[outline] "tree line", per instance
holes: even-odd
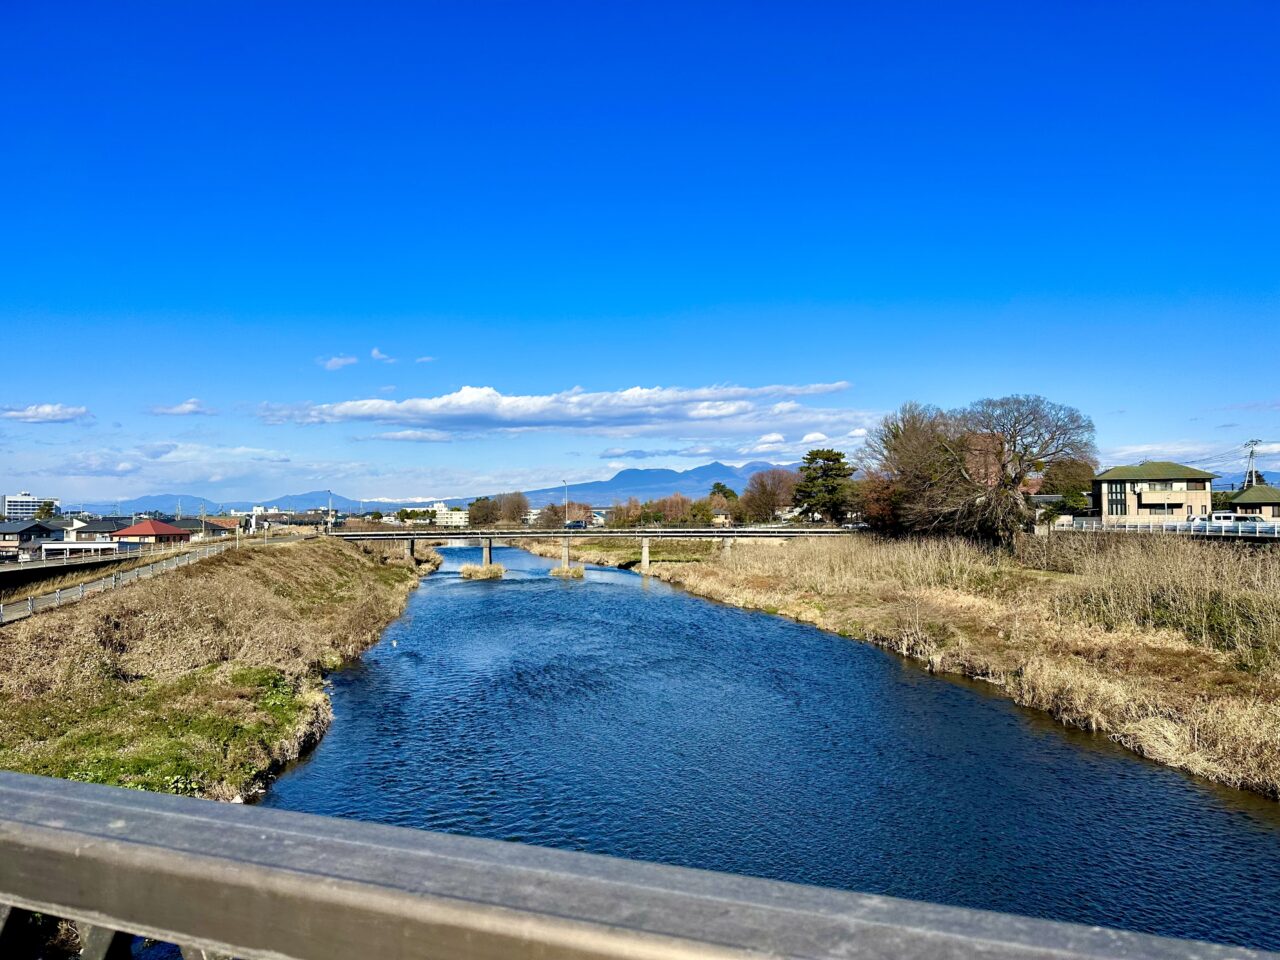
[[[791,510],[801,520],[840,524],[854,518],[883,533],[952,533],[1008,544],[1036,518],[1031,492],[1062,495],[1058,511],[1082,511],[1097,467],[1093,421],[1076,409],[1032,394],[983,399],[952,411],[911,402],[886,416],[872,429],[855,462],[841,451],[828,448],[809,450],[798,470],[775,468],[752,475],[742,496],[719,483],[702,499],[692,500],[679,494],[643,503],[633,499],[612,509],[609,522],[615,526],[710,524],[718,515],[734,522],[768,522]]]

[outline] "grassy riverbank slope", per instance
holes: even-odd
[[[1016,559],[954,539],[887,541],[871,537],[804,541],[737,541],[726,558],[710,545],[653,540],[652,574],[707,598],[784,615],[894,650],[938,670],[992,681],[1018,702],[1045,710],[1067,724],[1105,732],[1118,742],[1152,759],[1222,782],[1280,798],[1280,555],[1270,548],[1200,543],[1167,537],[1064,535],[1025,543]],[[639,559],[639,545],[631,541],[588,541],[576,548],[576,558],[628,567]],[[546,541],[535,548],[542,555],[559,556],[559,542]]]
[[[393,551],[384,554],[329,539],[242,549],[3,627],[0,637],[0,768],[153,790],[232,799],[260,789],[272,771],[319,739],[331,716],[322,681],[323,672],[359,655],[401,611],[418,578],[440,563],[432,553],[415,565]]]

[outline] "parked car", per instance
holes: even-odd
[[[1210,522],[1215,523],[1252,523],[1254,524],[1266,522],[1261,515],[1253,514],[1245,514],[1229,512],[1216,512],[1212,514]]]
[[[587,522],[584,520],[575,520],[565,523],[565,529],[572,530],[585,530],[587,527]]]

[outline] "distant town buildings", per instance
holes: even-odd
[[[55,513],[60,512],[61,501],[57,498],[35,497],[29,492],[25,491],[17,494],[0,495],[0,515],[6,520],[26,520],[33,519],[43,503],[51,503]]]

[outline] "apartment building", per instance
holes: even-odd
[[[1138,520],[1180,520],[1190,516],[1208,516],[1212,511],[1212,482],[1214,474],[1184,465],[1166,461],[1147,461],[1139,464],[1113,467],[1097,475],[1093,482],[1093,503],[1105,523]]]
[[[52,503],[55,513],[60,512],[60,500],[56,498],[40,497],[34,497],[28,490],[17,494],[0,495],[0,518],[7,520],[29,520],[34,518],[41,505],[46,502]]]

